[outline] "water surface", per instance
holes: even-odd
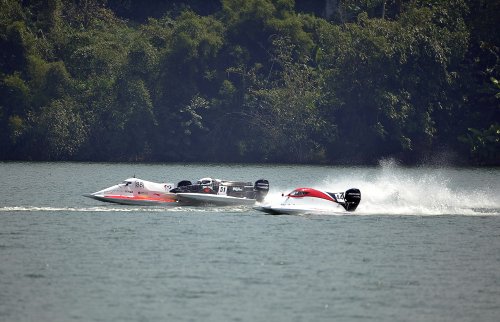
[[[43,163],[0,163],[4,192],[0,198],[0,321],[284,321],[361,321],[365,320],[430,321],[496,321],[500,313],[500,171],[496,169],[430,168],[405,168],[389,163],[376,167],[276,166],[264,165],[207,165]],[[146,180],[175,182],[209,176],[226,179],[244,180],[269,179],[271,184],[270,200],[298,186],[309,186],[340,191],[357,186],[362,192],[362,201],[355,215],[291,216],[269,216],[245,207],[142,207],[107,204],[80,196],[114,184],[134,175]]]

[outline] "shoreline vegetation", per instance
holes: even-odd
[[[385,159],[394,159],[403,165],[430,164],[447,164],[471,166],[500,166],[500,2],[484,0],[327,0],[323,1],[287,0],[182,0],[175,1],[101,0],[0,0],[0,160],[40,161],[266,163],[355,165],[371,165]]]

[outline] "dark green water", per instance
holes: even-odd
[[[204,165],[152,165],[57,163],[0,163],[0,170],[4,191],[0,199],[0,321],[365,321],[497,321],[500,311],[500,171],[495,169],[402,168],[390,163],[371,168],[288,166]],[[228,179],[254,180],[263,177],[271,181],[270,200],[298,186],[309,186],[340,190],[352,187],[360,187],[363,197],[356,215],[292,216],[269,216],[245,207],[168,208],[123,206],[103,203],[80,196],[119,182],[134,175],[147,180],[173,182],[210,176]]]

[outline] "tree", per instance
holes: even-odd
[[[67,160],[73,158],[79,151],[82,144],[86,141],[88,129],[86,127],[78,112],[78,103],[71,98],[67,96],[62,98],[53,100],[48,106],[42,107],[40,111],[33,120],[32,129],[29,134],[30,138],[29,143],[29,153],[34,156],[39,160]]]
[[[249,91],[247,101],[247,109],[243,114],[251,125],[247,129],[251,134],[253,145],[250,149],[253,155],[257,155],[259,161],[298,162],[324,161],[324,149],[321,142],[325,134],[330,137],[334,135],[321,118],[318,109],[322,89],[320,80],[312,67],[308,66],[308,57],[301,61],[294,61],[292,57],[293,45],[288,38],[277,37],[273,42],[273,60],[276,65],[273,77],[259,80]]]
[[[202,142],[206,129],[204,115],[208,107],[209,97],[216,93],[218,82],[216,67],[216,58],[224,42],[224,27],[219,21],[212,17],[202,17],[191,11],[186,11],[179,16],[173,25],[169,25],[164,28],[172,28],[171,38],[166,39],[168,50],[162,51],[159,61],[158,91],[154,99],[155,116],[158,123],[158,130],[155,134],[157,151],[156,157],[162,159],[176,160],[194,158],[193,149],[200,149],[204,146]]]
[[[457,27],[449,28],[436,22],[439,11],[417,7],[403,12],[398,21],[390,21],[382,19],[369,19],[366,14],[360,14],[357,24],[347,24],[343,27],[323,25],[320,31],[320,45],[323,51],[320,66],[324,71],[327,84],[327,91],[331,93],[328,104],[331,111],[329,115],[330,121],[338,123],[339,139],[330,151],[343,151],[344,156],[359,162],[375,162],[381,155],[403,158],[414,163],[419,155],[424,155],[432,149],[438,128],[436,124],[438,110],[444,107],[452,108],[452,102],[448,96],[454,85],[453,73],[457,71],[461,57],[463,57],[466,47],[463,24]]]
[[[260,161],[373,163],[383,157],[396,157],[407,163],[416,163],[442,151],[474,164],[498,164],[498,136],[499,102],[497,98],[500,60],[498,22],[499,4],[494,1],[446,0],[352,0],[313,2],[286,0],[234,0],[210,1],[188,0],[139,2],[134,0],[81,0],[77,1],[43,0],[21,1],[0,1],[0,128],[0,159],[125,160],[191,161],[202,158],[213,161]],[[327,13],[333,14],[327,20],[302,12]],[[154,8],[154,18],[145,19]]]

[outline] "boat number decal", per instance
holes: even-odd
[[[164,185],[165,190],[168,191],[172,190],[173,188],[173,186],[171,185]]]
[[[144,188],[144,183],[142,182],[135,182],[135,187],[138,188]]]
[[[344,193],[335,193],[335,196],[337,200],[343,200],[344,198]]]
[[[220,195],[226,195],[227,193],[227,186],[219,186],[218,193]]]

